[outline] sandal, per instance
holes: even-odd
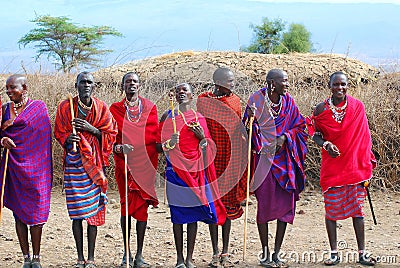
[[[359,256],[359,260],[356,262],[362,265],[369,266],[374,266],[377,262],[377,260],[375,258],[371,257],[371,254],[363,254]]]
[[[34,268],[42,268],[41,263],[38,261],[32,261],[31,264],[31,266],[29,267]]]
[[[289,267],[289,265],[283,261],[279,259],[275,260],[274,261],[278,268],[279,267],[285,268]]]
[[[186,268],[197,268],[197,266],[195,266],[192,262],[188,261],[190,262],[186,262]]]
[[[210,268],[216,268],[220,267],[220,255],[216,254],[218,255],[213,255],[212,258],[211,262],[209,263],[207,267]]]
[[[87,268],[97,268],[97,267],[94,261],[87,261],[84,267]]]
[[[31,266],[31,260],[29,259],[28,259],[24,260],[24,262],[22,268],[30,268]]]
[[[340,262],[341,261],[339,256],[335,254],[331,254],[331,257],[330,258],[325,260],[324,263],[327,266],[333,266],[339,264]]]
[[[127,264],[126,260],[126,256],[125,253],[122,259],[122,261],[120,267],[121,268],[126,268],[126,264]],[[129,268],[133,268],[134,266],[133,258],[131,257],[129,257]]]
[[[133,263],[134,264],[133,267],[136,268],[149,268],[151,267],[149,263],[145,262],[143,258],[139,258],[141,259],[135,259]]]
[[[222,267],[235,267],[235,263],[230,260],[229,258],[230,254],[228,253],[224,253],[220,255],[220,262]]]
[[[183,263],[179,263],[181,264],[178,264],[174,267],[177,268],[186,268],[186,265]]]
[[[74,267],[77,268],[85,268],[85,261],[84,260],[80,261],[78,260]]]
[[[260,260],[259,263],[260,266],[270,268],[274,268],[278,267],[276,263],[273,261],[266,259],[268,260]]]

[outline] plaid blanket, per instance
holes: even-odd
[[[1,137],[8,137],[12,139],[17,146],[9,151],[9,156],[5,186],[4,201],[6,207],[13,211],[14,215],[27,225],[34,225],[46,223],[49,215],[51,190],[53,176],[52,161],[51,126],[47,108],[43,101],[35,100],[28,100],[25,108],[14,120],[10,126],[1,130]],[[10,120],[10,111],[11,107],[10,102],[6,106],[3,123]],[[5,157],[4,153],[1,162],[0,174],[4,174]],[[0,180],[0,192],[2,182]]]
[[[247,159],[247,150],[245,129],[241,120],[241,106],[240,99],[237,95],[233,94],[218,99],[211,91],[200,94],[197,100],[197,109],[205,117],[210,134],[216,145],[217,151],[214,162],[218,180],[218,184],[223,204],[227,207],[228,217],[232,219],[239,218],[243,213],[240,203],[246,198],[247,171],[246,173]]]

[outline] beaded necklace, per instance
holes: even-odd
[[[189,127],[190,128],[196,127],[200,125],[199,123],[197,114],[195,110],[193,109],[191,109],[195,115],[195,120],[191,120],[188,124],[184,115],[179,109],[179,106],[178,108],[178,114],[181,115],[184,121],[185,125]]]
[[[338,107],[333,104],[333,100],[332,97],[328,99],[328,101],[329,107],[332,112],[332,116],[335,121],[339,123],[341,123],[346,113],[347,103],[347,97],[343,106],[339,107]]]
[[[269,104],[268,105],[268,108],[270,115],[274,118],[272,119],[276,119],[279,115],[282,109],[282,97],[281,95],[279,101],[277,104],[273,103],[271,99],[269,98],[268,93],[266,90],[265,95],[265,103]]]
[[[141,100],[138,97],[137,102],[131,102],[126,99],[125,98],[124,105],[125,107],[128,120],[133,123],[137,123],[140,119],[142,112],[143,108]],[[132,103],[137,103],[137,106],[132,106]]]
[[[219,98],[227,97],[233,94],[232,93],[231,91],[229,94],[218,95],[218,96],[211,92],[207,95],[209,95],[209,97],[216,99],[221,99]]]
[[[87,115],[88,114],[84,112],[80,105],[78,105],[78,109],[81,114],[86,117]]]
[[[25,96],[22,101],[18,103],[12,102],[13,105],[12,105],[15,115],[16,118],[19,114],[17,110],[17,108],[19,108],[26,104],[28,100],[27,96],[26,98]]]
[[[93,100],[90,106],[86,106],[80,99],[78,96],[78,103],[83,109],[87,110],[91,110],[93,104]]]

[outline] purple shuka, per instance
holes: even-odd
[[[1,137],[10,137],[17,146],[9,151],[9,156],[5,183],[4,198],[4,206],[13,211],[15,217],[19,219],[24,223],[31,226],[45,223],[49,217],[51,189],[53,176],[52,162],[51,125],[47,107],[43,101],[33,100],[28,100],[25,109],[16,117],[11,125],[1,131]],[[2,124],[10,119],[10,115],[11,101],[6,106]],[[4,151],[0,166],[0,174],[2,178],[4,173],[5,157]],[[2,183],[0,180],[0,187]]]
[[[304,162],[307,151],[306,143],[307,139],[307,135],[305,131],[305,119],[301,114],[292,97],[287,93],[281,99],[282,102],[281,111],[277,117],[273,118],[269,111],[265,100],[266,96],[266,88],[257,91],[251,95],[248,102],[248,106],[255,104],[257,108],[255,112],[255,118],[253,126],[252,139],[253,153],[253,169],[254,179],[252,183],[252,187],[258,201],[257,223],[264,223],[275,219],[279,219],[286,222],[292,223],[294,218],[295,203],[299,198],[300,192],[304,189],[305,181]],[[267,149],[275,140],[275,138],[285,134],[287,139],[280,150],[275,153],[271,153]],[[247,107],[243,120],[244,124],[249,120]]]

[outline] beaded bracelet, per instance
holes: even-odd
[[[327,151],[328,151],[327,148],[328,145],[333,143],[329,142],[331,141],[325,141],[322,146],[323,149]]]
[[[162,147],[164,151],[168,151],[174,149],[175,147],[175,145],[171,146],[170,143],[170,139],[166,141],[162,144]]]
[[[318,135],[319,136],[323,139],[323,134],[320,132],[315,132],[312,136],[312,140],[314,137],[314,136]]]
[[[123,152],[122,145],[115,145],[114,148],[115,153],[122,153]]]
[[[205,149],[206,148],[208,144],[206,139],[202,139],[199,144],[199,145],[201,149]]]

